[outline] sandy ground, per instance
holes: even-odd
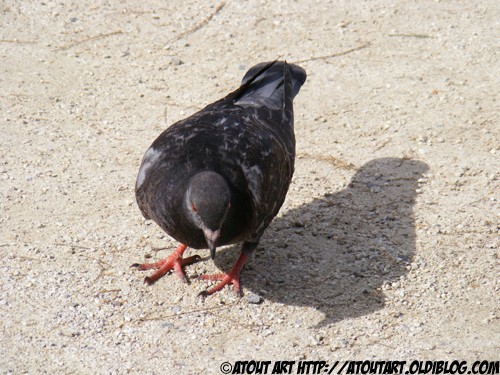
[[[0,373],[102,374],[142,373],[219,374],[222,361],[252,360],[308,360],[391,359],[395,360],[458,359],[498,359],[500,337],[498,268],[499,128],[498,110],[500,5],[496,0],[462,1],[256,1],[197,2],[191,1],[89,1],[2,2],[0,6],[0,168],[1,216]],[[196,297],[208,284],[197,279],[185,286],[173,275],[150,287],[142,285],[144,274],[128,267],[133,263],[165,257],[176,245],[153,223],[144,221],[136,205],[133,188],[142,154],[162,129],[236,88],[246,69],[256,63],[279,58],[298,63],[308,71],[308,80],[295,102],[298,157],[294,179],[285,204],[242,276],[245,296],[238,300],[229,288],[201,303]],[[204,261],[188,268],[188,276],[227,269],[238,256],[238,247],[221,249],[214,263],[201,251]]]

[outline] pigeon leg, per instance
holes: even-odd
[[[140,271],[154,269],[158,270],[149,277],[147,277],[143,280],[146,284],[151,285],[161,278],[169,271],[173,269],[175,270],[177,274],[183,282],[187,282],[187,279],[182,267],[196,262],[202,259],[197,255],[186,258],[182,258],[183,253],[187,249],[187,245],[181,243],[176,250],[170,255],[164,259],[154,263],[149,263],[140,264],[136,263],[131,266],[135,267]]]
[[[223,273],[211,275],[202,275],[198,277],[201,279],[215,281],[221,281],[213,287],[207,290],[200,293],[199,296],[203,298],[213,294],[223,289],[226,285],[233,284],[234,290],[237,294],[241,296],[240,276],[240,272],[244,265],[248,259],[248,255],[244,252],[242,252],[239,257],[237,261],[229,273]]]

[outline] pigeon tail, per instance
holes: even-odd
[[[272,62],[260,63],[249,69],[242,80],[241,87],[235,93],[234,102],[239,105],[257,106],[264,103],[268,108],[281,109],[288,98],[293,99],[298,93],[306,78],[306,73],[304,69],[296,65],[288,63],[284,61],[274,61]],[[289,76],[291,83],[291,89],[289,94],[286,89],[287,75]]]

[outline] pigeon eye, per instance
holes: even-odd
[[[193,211],[196,212],[198,211],[197,208],[193,202],[191,206]]]

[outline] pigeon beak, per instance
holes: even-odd
[[[210,250],[210,255],[213,260],[215,258],[216,250],[216,243],[220,235],[220,229],[218,230],[213,231],[207,228],[203,230],[206,241],[208,246]]]

